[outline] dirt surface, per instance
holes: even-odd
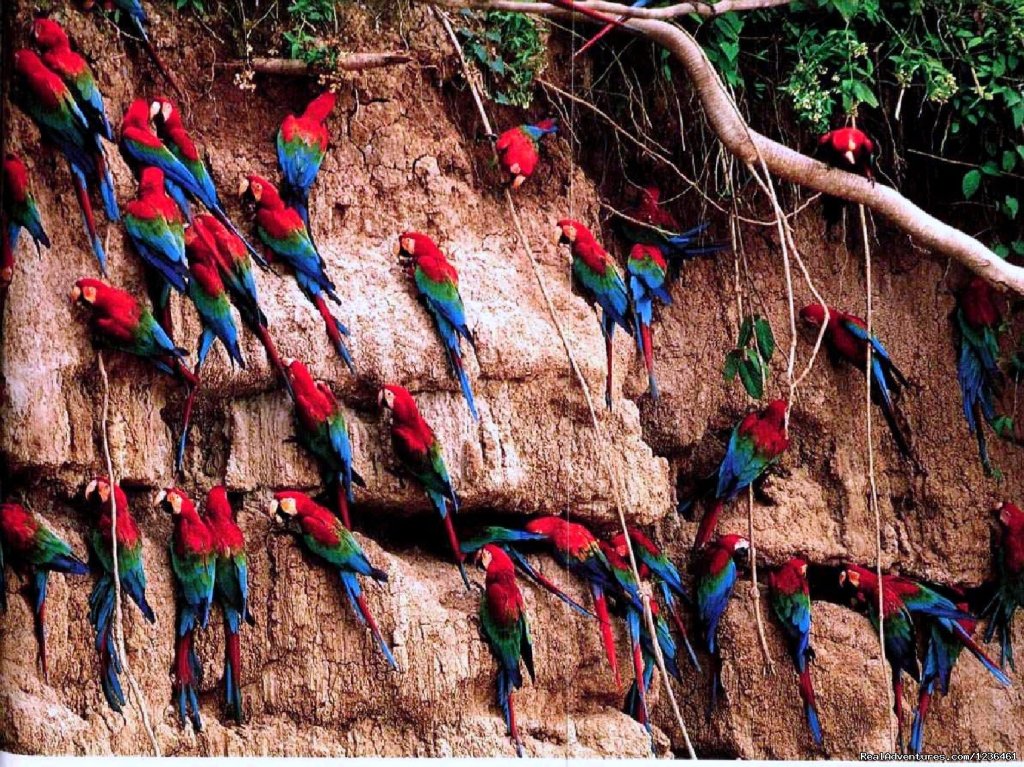
[[[349,374],[330,349],[319,318],[290,278],[258,273],[260,294],[281,354],[306,359],[314,375],[329,381],[349,411],[357,467],[368,485],[356,493],[355,526],[371,560],[390,574],[387,585],[368,588],[369,599],[401,668],[391,673],[345,603],[338,583],[271,524],[265,510],[275,488],[317,488],[315,466],[291,443],[292,413],[255,339],[245,333],[246,371],[232,370],[222,349],[211,354],[181,486],[198,499],[220,481],[237,493],[250,554],[255,626],[243,632],[243,686],[249,722],[241,728],[219,722],[222,632],[216,625],[202,636],[204,732],[181,730],[169,698],[174,606],[168,558],[170,519],[151,507],[156,491],[173,483],[171,459],[183,397],[172,382],[124,356],[108,353],[111,455],[143,531],[155,627],[126,607],[125,640],[165,754],[492,756],[514,754],[493,701],[494,664],[478,633],[477,602],[448,563],[442,528],[420,492],[395,476],[385,418],[376,409],[376,391],[383,382],[400,382],[411,390],[442,441],[463,506],[459,527],[532,513],[566,513],[605,532],[617,525],[612,492],[598,460],[603,454],[621,480],[627,516],[652,530],[680,563],[696,528],[675,514],[676,476],[706,474],[723,451],[722,433],[749,405],[738,386],[721,381],[723,354],[734,342],[737,317],[731,257],[689,263],[656,331],[660,401],[643,396],[647,381],[631,338],[616,336],[615,412],[600,414],[607,443],[598,440],[500,193],[446,43],[430,16],[416,12],[393,27],[366,25],[376,50],[412,44],[417,64],[353,75],[340,85],[333,144],[311,199],[312,226],[341,298],[338,317],[350,327],[358,375]],[[885,566],[944,583],[978,584],[989,572],[989,508],[1001,498],[1020,498],[1024,463],[1018,450],[993,443],[993,458],[1007,478],[1000,484],[984,477],[959,407],[949,313],[958,276],[880,225],[875,242],[875,326],[916,387],[901,400],[928,476],[915,478],[876,418],[876,456]],[[75,278],[95,275],[66,170],[17,111],[9,148],[27,159],[53,248],[40,256],[23,244],[4,319],[1,448],[13,479],[11,492],[32,504],[83,555],[88,521],[74,497],[100,469],[100,376],[82,317],[65,299]],[[765,675],[747,583],[742,583],[721,628],[726,696],[710,723],[704,719],[710,681],[690,670],[677,690],[697,752],[703,756],[788,758],[845,757],[886,747],[889,721],[877,642],[866,619],[835,604],[815,603],[814,671],[827,749],[815,750],[804,725],[794,675],[777,628],[766,626],[775,675]],[[867,496],[863,379],[822,359],[799,392],[793,418],[794,445],[766,484],[754,516],[755,541],[766,563],[801,553],[816,562],[873,561],[875,534]],[[37,671],[29,608],[17,597],[0,621],[0,747],[29,754],[147,753],[139,716],[109,713],[100,694],[87,614],[88,578],[57,577],[49,595],[50,678]],[[526,588],[539,676],[516,696],[520,727],[530,756],[642,756],[650,752],[644,729],[618,711],[622,701],[603,659],[595,628],[543,593]],[[247,172],[277,177],[272,136],[285,113],[300,110],[317,89],[306,81],[255,79],[256,90],[240,90],[214,63],[228,55],[197,26],[161,7],[152,25],[168,62],[190,87],[185,121],[203,145],[230,214],[249,223],[232,193]],[[566,254],[554,245],[554,223],[569,212],[596,226],[600,207],[587,169],[572,165],[564,138],[547,143],[545,176],[516,195],[524,223],[562,323],[598,404],[603,394],[604,346],[594,313],[568,289]],[[472,422],[430,324],[395,256],[397,234],[410,228],[428,232],[452,255],[478,347],[467,363],[483,419]],[[1002,689],[967,656],[958,665],[951,694],[932,705],[927,751],[1013,750],[1024,732],[1022,692]],[[63,10],[58,17],[93,64],[115,125],[132,97],[160,92],[150,66],[106,24]],[[814,207],[797,219],[799,239],[813,277],[833,305],[860,312],[864,303],[863,255],[823,238]],[[781,347],[773,366],[769,395],[782,395],[789,314],[779,254],[766,245],[767,230],[750,226],[748,264]],[[142,273],[119,228],[109,228],[110,281],[142,293]],[[661,691],[655,695],[655,752],[684,751]],[[174,299],[176,338],[187,347],[199,332],[191,308]],[[111,150],[119,200],[135,194],[130,172]],[[721,527],[745,532],[745,505],[728,508]],[[546,558],[538,564],[583,600],[578,588]],[[805,364],[813,338],[800,337],[798,368]],[[22,5],[16,26],[23,35],[31,10]],[[798,282],[798,307],[811,297]]]

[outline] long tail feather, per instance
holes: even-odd
[[[721,511],[724,505],[721,500],[716,499],[706,511],[700,522],[693,546],[693,551],[695,552],[705,547],[709,542],[715,531]]]
[[[474,396],[463,363],[461,355],[458,349],[453,350],[449,350],[449,355],[458,378],[459,378],[460,386],[474,420],[479,421],[479,415],[475,403]]]
[[[345,527],[350,530],[352,529],[349,506],[348,493],[344,482],[340,476],[335,480],[336,488],[336,498],[338,515]]]
[[[801,698],[804,703],[804,708],[809,728],[815,743],[820,746],[822,743],[822,736],[819,718],[817,713],[815,697],[810,673],[810,669],[805,667],[804,671],[799,674],[799,689]]]
[[[86,233],[89,239],[94,253],[99,263],[101,272],[105,277],[107,274],[107,261],[105,252],[97,230],[93,211],[85,177],[73,167],[71,167],[72,178],[75,194],[81,211]]]
[[[606,360],[607,370],[605,397],[606,407],[610,412],[612,409],[612,392],[613,370],[613,336],[609,332],[606,336]]]
[[[592,618],[597,618],[594,614],[587,610],[570,597],[548,578],[534,568],[522,554],[509,547],[505,547],[505,549],[518,567],[529,578],[564,602],[574,610],[584,616]]]
[[[922,753],[924,742],[924,729],[925,721],[930,704],[931,696],[931,684],[922,687],[919,698],[918,706],[913,716],[911,728],[911,735],[908,744],[908,749],[913,753],[918,754]]]
[[[642,344],[642,348],[646,370],[648,374],[649,384],[649,391],[653,399],[657,400],[659,396],[659,391],[655,377],[653,361],[653,343],[650,325],[645,323],[640,325]]]
[[[284,383],[290,397],[294,398],[294,394],[286,372],[286,368],[267,327],[263,325],[256,325],[254,330],[265,350],[269,361],[274,368],[278,376]]]
[[[129,16],[130,21],[133,32],[141,39],[142,44],[151,60],[179,97],[185,98],[185,93],[179,85],[174,77],[166,66],[157,52],[149,36],[139,20],[133,16]]]
[[[577,5],[571,0],[550,0],[551,3],[567,10],[582,14],[596,21],[602,22],[617,27],[623,26],[622,22],[613,17],[598,11]]]
[[[380,648],[388,663],[393,669],[397,670],[397,663],[390,649],[385,642],[376,622],[366,603],[364,594],[361,593],[354,595],[358,610]]]
[[[327,333],[336,351],[346,364],[352,373],[355,373],[355,367],[351,355],[344,342],[342,335],[347,335],[347,331],[334,317],[327,306],[325,297],[321,294],[314,298],[314,302],[325,323]]]
[[[462,552],[461,547],[452,520],[452,514],[445,514],[443,519],[453,556],[458,567],[462,578],[467,590],[471,590],[471,585],[464,566],[464,562],[465,556]]]
[[[606,598],[599,586],[592,584],[591,588],[603,644],[614,678],[617,689],[621,690],[622,686],[621,678],[619,673],[615,643]]]
[[[227,215],[225,211],[218,206],[211,211],[218,221],[224,225],[237,239],[241,241],[253,260],[264,270],[269,269],[269,265],[262,255],[242,234],[235,226]]]
[[[183,726],[190,720],[197,732],[202,731],[202,725],[198,702],[197,688],[203,673],[194,647],[194,629],[188,629],[177,638],[175,652],[173,682],[172,687],[176,698],[179,716]]]
[[[685,646],[692,665],[698,672],[701,672],[701,667],[694,649],[689,639],[687,630],[679,612],[678,607],[673,603],[670,607],[669,611],[672,617],[674,623]]]
[[[958,623],[954,621],[950,621],[960,640],[967,649],[974,655],[999,683],[1007,687],[1011,685],[1011,681],[1003,671],[988,656],[985,652],[962,626]]]
[[[175,457],[175,473],[179,473],[182,469],[187,442],[190,431],[191,419],[197,394],[200,388],[198,375],[194,374],[190,374],[194,383],[188,384],[188,393],[184,408],[181,435]],[[182,364],[178,365],[179,370],[184,370],[185,366]]]
[[[241,690],[241,658],[240,633],[231,629],[229,622],[225,619],[225,687],[226,713],[238,724],[243,724],[244,714]]]

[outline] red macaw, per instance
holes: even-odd
[[[41,245],[50,248],[50,241],[43,227],[37,204],[30,188],[27,168],[17,156],[7,152],[3,165],[3,209],[0,213],[0,317],[2,317],[3,302],[2,294],[12,282],[15,263],[15,252],[22,228],[32,237],[38,252]]]
[[[39,647],[39,658],[44,678],[48,678],[45,623],[45,604],[50,572],[57,572],[74,575],[83,575],[89,572],[87,565],[74,555],[69,545],[59,538],[43,519],[16,503],[0,503],[0,609],[6,610],[6,584],[4,568],[6,563],[23,573],[28,578],[24,593],[34,613],[36,634]]]
[[[845,127],[828,132],[819,138],[815,156],[820,160],[834,167],[866,177],[873,183],[876,169],[876,145],[869,136],[859,129],[851,127]],[[840,198],[824,195],[822,212],[829,232],[841,220],[844,203]]]
[[[602,309],[601,327],[606,343],[607,372],[605,398],[607,409],[612,409],[613,336],[616,324],[620,326],[633,336],[634,325],[629,296],[624,280],[613,258],[582,223],[571,219],[563,219],[557,223],[560,231],[559,243],[571,247],[573,280],[589,302],[597,304]]]
[[[512,189],[518,189],[533,173],[539,161],[540,142],[543,136],[558,133],[558,121],[554,119],[546,119],[534,124],[524,124],[508,129],[498,137],[495,146],[501,166],[511,178]]]
[[[392,416],[390,429],[393,449],[402,466],[425,491],[444,522],[452,553],[467,589],[471,587],[464,566],[464,556],[448,508],[450,503],[452,515],[458,512],[459,503],[446,466],[441,445],[430,426],[423,418],[411,394],[402,386],[392,384],[380,389],[378,396],[378,405],[391,411]]]
[[[481,627],[493,655],[498,663],[497,687],[497,702],[503,713],[509,734],[512,739],[519,757],[523,757],[523,748],[517,728],[512,694],[524,684],[519,663],[524,663],[533,681],[535,676],[531,635],[523,597],[516,582],[514,563],[500,546],[489,544],[480,549],[479,562],[486,571],[485,586],[479,612]]]
[[[1012,503],[1006,502],[996,506],[997,528],[994,537],[994,555],[996,576],[995,593],[982,611],[982,617],[988,619],[985,635],[986,643],[997,636],[1001,649],[1001,664],[1015,670],[1013,655],[1012,638],[1013,621],[1016,610],[1024,607],[1024,511]]]
[[[278,161],[284,178],[281,188],[281,195],[286,205],[299,213],[308,231],[310,231],[308,208],[309,194],[326,154],[330,139],[326,121],[335,107],[336,95],[328,90],[310,101],[301,115],[289,115],[282,123],[276,141]]]
[[[418,295],[433,318],[451,367],[459,380],[462,391],[474,420],[479,420],[472,391],[464,366],[460,338],[466,339],[475,351],[475,340],[466,322],[465,309],[459,290],[459,279],[458,272],[431,238],[418,232],[404,232],[399,237],[399,256],[402,261],[409,261],[409,271],[415,283]]]

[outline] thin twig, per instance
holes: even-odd
[[[161,750],[148,714],[148,704],[130,668],[124,637],[122,596],[118,556],[117,523],[117,481],[114,475],[107,430],[109,411],[109,382],[102,352],[97,352],[98,366],[103,388],[101,438],[108,480],[110,486],[111,520],[111,552],[113,571],[115,608],[114,639],[117,652],[120,656],[121,666],[129,685],[132,696],[131,701],[140,714],[144,728],[150,741],[155,756],[161,757]]]
[[[775,666],[769,650],[760,609],[760,595],[757,571],[757,552],[754,542],[753,511],[753,485],[748,485],[747,503],[748,519],[748,541],[750,549],[751,575],[751,586],[750,593],[754,608],[756,625],[765,664],[766,675],[773,675],[775,671]]]

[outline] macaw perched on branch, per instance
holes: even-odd
[[[587,300],[598,305],[602,311],[601,326],[606,342],[607,374],[605,398],[607,409],[612,410],[613,335],[617,324],[632,336],[634,332],[633,315],[625,283],[612,256],[599,244],[592,234],[583,224],[571,219],[563,219],[557,223],[560,231],[559,244],[570,245],[572,256],[571,262],[573,279]]]
[[[158,167],[145,167],[139,176],[139,196],[125,206],[124,225],[134,248],[146,265],[151,297],[162,327],[170,336],[172,332],[169,307],[171,289],[183,294],[188,289],[189,275],[185,249],[185,220],[178,206],[165,190],[163,173]]]
[[[74,555],[69,545],[59,538],[43,519],[16,503],[0,503],[0,609],[6,610],[6,584],[4,568],[7,561],[28,579],[24,588],[24,594],[33,611],[35,622],[35,631],[39,649],[39,658],[44,677],[48,680],[48,665],[46,645],[45,616],[46,600],[49,576],[53,572],[75,575],[83,575],[89,572],[88,566]]]
[[[661,205],[661,190],[652,185],[641,189],[637,204],[620,215],[617,222],[618,229],[629,243],[653,246],[658,249],[669,265],[669,282],[673,281],[679,276],[681,264],[699,256],[717,253],[729,247],[726,243],[697,244],[696,239],[709,228],[711,222],[705,221],[685,231],[672,213]]]
[[[404,387],[392,384],[384,386],[378,393],[378,405],[391,411],[392,416],[390,429],[393,450],[403,468],[425,491],[444,522],[451,550],[467,590],[471,589],[464,566],[464,555],[450,515],[459,512],[459,503],[446,467],[441,445],[430,426],[423,418],[412,396]],[[448,508],[451,504],[451,514]]]
[[[451,367],[459,380],[462,391],[474,420],[479,420],[471,387],[464,368],[460,337],[466,339],[475,350],[475,340],[467,325],[464,305],[460,294],[458,273],[432,239],[425,235],[415,232],[404,232],[399,237],[399,259],[410,262],[409,271],[416,285],[418,296],[433,317]]]
[[[309,221],[308,206],[309,194],[326,154],[331,139],[325,123],[336,105],[336,94],[326,91],[310,101],[301,115],[290,114],[283,121],[276,138],[278,162],[284,178],[281,188],[281,196],[287,206],[296,210],[305,224],[307,232],[311,232]]]
[[[263,345],[269,360],[286,386],[290,386],[285,368],[270,333],[268,320],[261,309],[249,253],[243,241],[231,232],[212,215],[203,214],[195,216],[191,229],[186,232],[186,253],[191,258],[197,253],[202,261],[215,263],[232,304],[236,307],[243,322],[257,337]]]
[[[989,643],[997,634],[1001,649],[1001,664],[1015,670],[1012,643],[1012,630],[1014,615],[1018,608],[1024,608],[1024,512],[1013,503],[1005,502],[995,507],[998,515],[997,528],[994,537],[994,555],[996,576],[995,593],[982,611],[982,617],[988,619],[984,640]]]
[[[825,342],[832,358],[847,362],[863,372],[867,363],[868,348],[870,343],[872,366],[871,374],[872,398],[881,410],[900,452],[921,474],[925,473],[898,421],[892,394],[910,385],[907,379],[897,367],[876,335],[868,336],[866,321],[858,316],[818,304],[810,304],[800,309],[800,316],[808,325],[816,329],[826,324]]]
[[[50,248],[50,241],[43,227],[37,204],[30,188],[27,168],[17,156],[7,152],[3,162],[4,207],[0,214],[1,229],[0,238],[0,294],[7,289],[13,278],[15,261],[14,256],[22,228],[34,241],[37,251],[43,246]],[[2,316],[3,303],[0,297],[0,316]]]
[[[981,277],[973,277],[957,296],[957,306],[954,315],[959,347],[957,372],[963,403],[963,412],[971,432],[976,436],[981,461],[987,476],[993,473],[983,428],[979,421],[979,415],[1000,437],[1004,437],[1004,428],[997,417],[994,401],[1002,390],[1003,375],[999,368],[999,337],[1001,333],[1002,317],[996,304],[994,292],[990,284]]]
[[[1001,684],[1008,686],[1011,682],[988,657],[961,624],[961,620],[972,620],[973,616],[961,611],[949,600],[923,585],[899,576],[884,576],[882,582],[882,616],[886,646],[886,657],[892,668],[892,680],[898,724],[898,743],[902,747],[904,722],[902,696],[902,672],[906,671],[915,681],[921,681],[916,653],[916,637],[912,616],[919,613],[928,625],[937,625],[969,650]],[[877,629],[878,620],[879,584],[876,572],[850,563],[839,575],[840,586],[849,585],[859,603],[866,608],[873,625]]]
[[[819,139],[815,154],[818,159],[833,167],[863,176],[874,183],[876,167],[876,145],[869,136],[859,129],[851,127],[845,127],[825,133]],[[829,234],[832,229],[841,219],[845,202],[839,198],[823,195],[822,212],[826,222],[826,230]]]
[[[512,545],[527,545],[538,542],[547,543],[547,537],[541,534],[495,526],[489,526],[472,538],[463,541],[460,548],[464,554],[469,555],[478,551],[487,544],[499,545],[513,561],[517,569],[533,582],[551,593],[582,616],[596,618],[593,613],[585,609],[563,591],[553,582],[532,566],[523,554],[516,550]]]
[[[626,15],[621,15],[614,21],[617,23],[608,23],[597,33],[585,42],[576,52],[573,57],[580,56],[604,37],[616,27],[628,19]],[[635,0],[631,5],[632,8],[643,8],[649,5],[652,0]]]
[[[215,590],[218,552],[210,529],[199,515],[192,500],[181,489],[173,488],[159,493],[155,503],[173,515],[174,529],[170,551],[172,568],[175,577],[178,607],[175,653],[173,668],[173,689],[182,726],[190,719],[195,731],[200,732],[202,727],[198,698],[198,689],[203,677],[203,670],[195,648],[195,631],[207,628]]]
[[[534,124],[523,124],[504,131],[497,139],[495,147],[501,166],[510,177],[512,189],[518,189],[534,172],[539,161],[540,140],[546,135],[558,133],[558,119],[546,119]]]
[[[660,548],[645,534],[639,529],[629,525],[628,530],[634,553],[640,567],[641,578],[650,577],[659,588],[663,601],[671,616],[674,624],[685,645],[694,668],[700,671],[700,665],[689,639],[685,624],[681,617],[677,600],[681,599],[688,603],[692,601],[682,582],[680,574],[676,566]],[[628,552],[624,534],[618,533],[609,541],[621,558],[628,559]]]
[[[810,671],[810,663],[814,658],[814,652],[810,645],[811,615],[811,604],[807,574],[807,563],[799,557],[793,557],[768,575],[769,599],[773,611],[786,638],[799,678],[799,691],[810,731],[816,745],[821,746],[823,742],[821,728]]]
[[[300,215],[295,209],[286,206],[272,183],[256,175],[250,175],[243,181],[239,191],[241,197],[250,197],[256,204],[257,233],[268,255],[284,262],[293,269],[296,281],[307,298],[314,304],[324,320],[328,336],[335,350],[352,372],[356,372],[354,364],[342,337],[350,335],[348,329],[331,314],[326,302],[327,298],[340,304],[334,284],[326,273],[326,266],[322,257],[311,240]]]
[[[241,690],[241,655],[240,632],[243,621],[254,626],[255,621],[249,610],[248,569],[244,535],[239,527],[225,487],[216,485],[208,492],[203,518],[211,537],[216,559],[214,596],[223,613],[225,637],[225,670],[224,675],[226,712],[236,723],[243,724],[244,714]]]
[[[733,500],[775,463],[790,444],[785,428],[785,420],[788,403],[783,400],[774,400],[762,411],[750,413],[733,428],[725,455],[718,469],[714,495],[700,522],[693,546],[694,552],[705,546],[714,534],[721,511],[725,504]],[[686,514],[693,503],[691,499],[679,503],[678,511]]]
[[[749,554],[749,542],[743,536],[731,534],[717,537],[705,547],[695,565],[695,585],[698,616],[703,632],[706,648],[712,658],[712,690],[708,717],[716,707],[719,691],[724,692],[721,681],[722,665],[717,636],[719,623],[726,610],[737,579],[737,563],[745,564]]]
[[[160,96],[149,105],[149,113],[156,129],[156,134],[170,152],[190,174],[192,183],[175,182],[182,188],[205,205],[216,219],[244,244],[247,250],[260,266],[266,268],[267,264],[253,246],[247,242],[228,217],[223,209],[215,186],[206,164],[197,147],[182,123],[180,112],[174,103],[164,96]],[[191,221],[192,217],[187,208],[182,208]]]
[[[91,568],[98,576],[89,598],[89,619],[95,631],[101,671],[101,688],[108,704],[114,712],[122,712],[126,702],[120,678],[122,667],[115,640],[113,623],[116,618],[113,542],[116,534],[117,552],[117,567],[121,590],[133,600],[144,617],[151,624],[156,622],[155,615],[146,598],[146,577],[144,567],[142,537],[131,511],[127,497],[119,485],[111,486],[108,477],[96,477],[87,486],[83,494],[93,516],[89,539]],[[116,532],[112,521],[116,503]]]
[[[518,756],[523,757],[523,748],[517,728],[513,700],[514,690],[521,688],[523,683],[520,662],[525,665],[532,681],[535,681],[532,643],[524,599],[515,578],[515,567],[505,550],[495,544],[487,544],[480,549],[478,561],[486,572],[485,585],[479,612],[481,628],[490,649],[498,664],[496,688],[497,702],[503,713],[509,735],[513,742]]]
[[[331,511],[315,503],[304,494],[296,491],[283,491],[276,494],[271,507],[271,513],[283,519],[295,519],[300,529],[302,542],[307,551],[337,571],[352,608],[360,622],[367,625],[390,667],[397,670],[397,663],[383,637],[362,593],[359,576],[368,577],[379,583],[386,583],[388,579],[387,573],[372,566],[354,536]]]
[[[912,753],[921,754],[924,744],[924,726],[932,697],[938,689],[944,695],[948,694],[951,674],[964,646],[961,642],[938,624],[932,624],[928,628],[919,692],[919,702],[913,716],[908,747]],[[967,634],[973,635],[977,623],[973,618],[962,618],[958,622]],[[955,606],[966,614],[969,607],[964,601]]]
[[[555,516],[545,516],[530,520],[525,526],[526,532],[544,535],[553,547],[556,557],[565,568],[588,584],[593,600],[606,656],[613,673],[616,685],[620,690],[622,685],[618,667],[616,650],[606,595],[610,593],[614,598],[628,599],[623,594],[611,570],[611,566],[602,551],[598,540],[589,529],[580,524]]]
[[[316,459],[322,468],[325,484],[334,484],[337,501],[337,513],[345,527],[351,530],[352,526],[349,507],[354,500],[353,483],[365,488],[364,479],[352,468],[353,455],[345,413],[327,382],[314,380],[303,362],[295,360],[285,360],[285,365],[291,388],[294,393],[298,440]]]
[[[90,198],[90,189],[93,184],[98,187],[103,200],[107,217],[111,221],[118,221],[119,215],[113,184],[102,145],[101,134],[96,132],[80,108],[75,96],[59,75],[47,67],[35,52],[25,49],[14,53],[15,83],[15,101],[38,127],[44,141],[56,147],[67,161],[87,235],[102,272],[106,273],[106,256],[97,228]]]
[[[42,61],[49,69],[58,74],[70,90],[92,133],[97,134],[108,141],[114,141],[113,131],[106,114],[103,99],[91,70],[85,59],[71,48],[69,39],[64,29],[55,21],[49,18],[41,17],[33,21],[32,38],[42,51]]]

